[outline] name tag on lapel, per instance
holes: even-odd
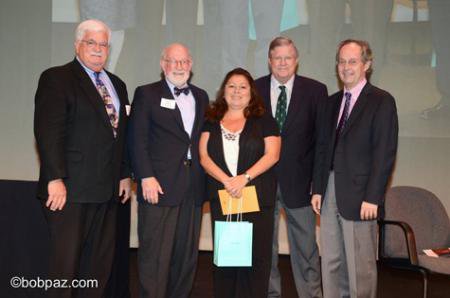
[[[171,99],[161,98],[161,101],[160,106],[164,108],[171,109],[175,109],[176,105],[175,100]]]

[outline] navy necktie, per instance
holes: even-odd
[[[339,140],[340,136],[342,133],[349,116],[349,112],[351,97],[351,93],[349,92],[345,92],[344,97],[345,95],[345,102],[344,109],[336,129],[336,133],[334,145],[333,150],[333,161],[332,161],[330,170],[334,170],[334,159],[337,145],[338,145]]]
[[[336,130],[337,138],[339,137],[343,130],[347,121],[349,116],[349,112],[351,97],[351,93],[349,92],[345,92],[344,97],[345,95],[345,103],[344,107],[343,112],[340,119]]]

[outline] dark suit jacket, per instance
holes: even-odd
[[[58,178],[63,178],[67,189],[67,202],[104,202],[118,195],[119,179],[130,176],[125,139],[127,120],[125,105],[129,105],[126,86],[117,76],[107,72],[120,100],[120,114],[117,138],[114,138],[112,128],[102,99],[91,79],[78,61],[75,59],[68,64],[48,69],[41,74],[37,91],[35,97],[35,108],[34,131],[41,163],[38,190],[38,196],[43,199],[48,198],[47,186],[49,181]]]
[[[240,135],[239,142],[239,151],[237,171],[238,175],[242,174],[251,167],[264,155],[265,149],[264,138],[268,136],[279,136],[279,131],[277,125],[274,119],[265,115],[264,117],[257,117],[248,118]],[[211,158],[230,178],[232,175],[227,166],[224,155],[221,128],[218,122],[212,123],[208,121],[205,125],[204,130],[210,132],[207,149]],[[273,167],[268,170],[249,182],[248,185],[254,185],[257,193],[259,204],[262,206],[273,206],[275,201],[276,193],[276,179]],[[218,200],[218,189],[224,189],[223,184],[212,177],[208,175],[207,180],[208,198],[212,200]]]
[[[343,91],[338,92],[331,96],[322,116],[324,124],[321,128],[314,172],[314,181],[313,192],[324,195],[326,189],[334,152],[334,164],[336,199],[339,212],[347,220],[360,220],[360,208],[363,200],[382,207],[385,191],[396,157],[398,134],[398,119],[394,98],[387,92],[367,83],[364,87],[352,110],[335,149],[336,130],[340,107],[343,95]]]
[[[189,85],[195,100],[196,114],[191,137],[185,132],[180,111],[177,107],[173,109],[161,107],[161,98],[174,99],[165,79],[154,83],[138,87],[135,92],[130,120],[129,133],[129,145],[133,171],[137,179],[149,177],[154,177],[159,181],[164,193],[160,198],[158,205],[163,206],[178,206],[187,195],[194,195],[197,205],[201,205],[205,198],[205,177],[204,172],[199,162],[199,153],[198,146],[206,108],[209,102],[208,97],[205,91],[193,85]],[[192,164],[188,172],[184,163],[189,147],[192,155]],[[138,183],[138,200],[143,202],[141,183]],[[187,177],[189,172],[191,183]]]
[[[326,86],[320,82],[304,77],[296,75],[294,81],[293,88],[283,131],[281,133],[282,142],[279,162],[276,164],[276,173],[283,201],[288,208],[296,208],[310,206],[310,196],[314,157],[315,137],[318,106],[321,101],[325,101],[328,97]],[[264,101],[267,112],[272,116],[272,110],[270,100],[270,84],[271,76],[269,75],[256,80],[256,84],[257,88]]]

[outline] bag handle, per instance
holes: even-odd
[[[242,216],[243,216],[242,212],[243,208],[243,196],[242,196],[238,199],[238,211],[236,219],[237,222],[242,222],[243,220]],[[226,219],[227,222],[231,222],[232,220],[232,213],[231,215],[232,209],[232,201],[233,199],[230,195],[230,200],[228,200],[228,213]]]

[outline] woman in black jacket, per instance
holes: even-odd
[[[276,180],[272,167],[278,161],[281,144],[277,125],[273,118],[265,115],[262,101],[256,90],[253,79],[247,71],[241,68],[236,68],[227,74],[221,86],[216,100],[207,113],[207,118],[200,141],[200,153],[201,163],[208,175],[207,185],[211,208],[212,222],[219,220],[225,220],[218,197],[218,189],[225,189],[233,198],[239,198],[244,187],[248,185],[255,185],[260,207],[260,212],[247,213],[243,215],[244,221],[253,222],[253,240],[252,267],[215,267],[214,274],[214,292],[216,297],[267,297],[269,279],[270,275],[273,226],[273,216],[276,193]]]

